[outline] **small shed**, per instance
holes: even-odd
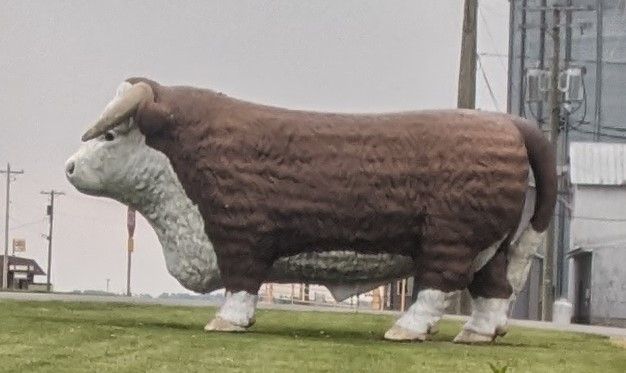
[[[7,285],[9,289],[18,290],[28,290],[31,285],[35,284],[34,276],[47,274],[45,273],[35,260],[16,256],[8,256],[8,268]],[[2,270],[4,263],[4,256],[0,254],[0,281],[2,281]]]
[[[574,322],[626,326],[626,272],[623,267],[626,262],[626,144],[608,143],[570,143],[570,154],[570,247],[567,255],[569,272],[568,297],[574,308]]]

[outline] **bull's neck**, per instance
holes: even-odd
[[[221,287],[221,281],[215,252],[211,243],[205,233],[203,220],[196,205],[188,198],[167,157],[161,153],[153,150],[149,150],[150,156],[143,159],[142,163],[136,165],[137,181],[133,195],[129,197],[127,203],[137,209],[149,222],[155,231],[162,246],[168,271],[186,288],[203,293],[211,291]]]

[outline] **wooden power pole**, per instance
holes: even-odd
[[[47,207],[47,214],[49,217],[49,234],[45,237],[48,241],[48,252],[47,275],[47,281],[46,286],[47,292],[51,292],[51,270],[52,248],[53,227],[54,217],[54,202],[55,196],[60,195],[64,195],[64,193],[53,190],[49,191],[42,191],[41,194],[45,194],[50,196],[50,203]]]
[[[559,140],[561,113],[561,93],[558,87],[560,71],[560,27],[561,11],[557,6],[553,10],[552,28],[551,33],[553,52],[551,64],[549,101],[550,109],[550,140],[554,151],[557,156],[557,168],[561,163],[559,152]],[[543,264],[542,314],[542,320],[547,321],[552,320],[552,309],[554,301],[554,287],[553,283],[554,267],[555,245],[555,219],[553,218],[548,229],[545,244],[545,252]],[[559,191],[561,187],[560,176],[559,177]]]
[[[8,263],[9,259],[8,255],[9,237],[9,225],[10,203],[10,187],[11,179],[13,175],[22,174],[25,172],[23,170],[17,171],[11,170],[10,164],[7,164],[6,170],[0,170],[2,174],[6,173],[6,199],[5,204],[6,208],[5,215],[5,243],[3,263],[2,272],[2,290],[7,290],[8,286]]]
[[[457,103],[458,108],[474,109],[476,98],[476,79],[477,57],[477,22],[478,0],[465,0],[460,61]],[[466,289],[459,296],[456,311],[463,314],[469,314],[471,311],[470,295]]]
[[[475,109],[476,85],[477,47],[477,20],[478,0],[465,0],[464,7],[464,14],[459,75],[458,92],[458,108],[466,108]]]
[[[128,232],[127,251],[127,279],[126,296],[132,296],[131,289],[131,273],[132,257],[132,253],[134,250],[134,234],[136,223],[136,211],[129,206],[127,212],[127,228]]]

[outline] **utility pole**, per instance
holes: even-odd
[[[478,0],[465,0],[464,7],[463,29],[461,49],[458,90],[458,108],[462,108],[475,109],[477,50],[477,20]]]
[[[49,234],[45,237],[48,241],[48,252],[47,275],[47,282],[46,284],[47,292],[51,292],[51,270],[52,248],[53,229],[54,213],[54,202],[55,196],[65,195],[65,193],[53,190],[48,191],[43,191],[39,193],[51,196],[50,197],[50,203],[47,207],[47,214],[49,217]]]
[[[2,273],[2,290],[7,290],[8,286],[8,263],[9,259],[8,255],[9,237],[9,225],[10,203],[10,187],[11,179],[12,175],[23,174],[24,172],[23,170],[15,171],[11,170],[10,164],[8,162],[6,170],[0,170],[0,173],[7,175],[6,180],[6,199],[5,203],[6,207],[5,222],[5,244],[3,264]]]
[[[128,208],[127,215],[128,242],[127,247],[127,285],[126,294],[129,298],[132,295],[131,290],[131,271],[132,257],[132,253],[134,249],[134,239],[133,239],[135,228],[136,217],[136,213],[134,209],[129,206]]]
[[[406,279],[402,279],[401,282],[401,289],[400,294],[401,292],[400,305],[400,311],[403,312],[405,311],[406,304],[405,306],[406,300],[406,289],[407,281]]]
[[[550,140],[557,159],[557,173],[561,172],[561,163],[560,148],[558,143],[560,130],[561,114],[561,93],[558,86],[560,71],[560,28],[561,10],[557,7],[553,9],[551,35],[553,52],[551,64],[550,79],[551,84],[549,97],[550,115]],[[542,320],[547,321],[552,320],[552,311],[554,300],[554,288],[553,284],[554,264],[555,242],[555,221],[554,216],[547,231],[543,269],[542,313]],[[558,190],[560,193],[561,187],[561,176],[557,174],[558,180]]]
[[[458,108],[475,109],[476,93],[476,78],[477,56],[477,22],[478,0],[465,0],[464,5],[464,12],[460,61],[458,89]],[[456,304],[456,312],[469,315],[471,311],[471,305],[469,291],[463,290],[458,296]]]

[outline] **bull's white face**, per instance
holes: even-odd
[[[131,118],[102,135],[82,144],[78,151],[66,161],[66,177],[81,192],[96,196],[108,197],[135,208],[145,217],[154,229],[162,245],[168,271],[186,288],[200,292],[208,292],[220,287],[221,283],[215,252],[204,230],[204,222],[198,209],[186,195],[167,157],[162,153],[146,145],[144,137]],[[127,83],[123,83],[118,90],[117,96],[108,106],[114,105],[119,95],[131,86]]]
[[[66,175],[69,181],[80,191],[87,194],[118,199],[116,193],[134,188],[133,171],[133,164],[148,151],[144,137],[135,127],[124,133],[117,130],[113,130],[100,137],[84,143],[75,154],[70,157],[66,163]]]
[[[137,186],[141,184],[141,174],[145,171],[146,161],[154,158],[156,151],[145,144],[145,138],[131,119],[125,123],[108,132],[103,135],[82,144],[78,151],[67,160],[65,167],[67,177],[71,184],[80,191],[87,194],[112,198],[124,203],[129,203],[129,194],[137,190]],[[114,104],[121,93],[130,87],[130,84],[125,82],[120,85],[116,97],[109,105]]]

